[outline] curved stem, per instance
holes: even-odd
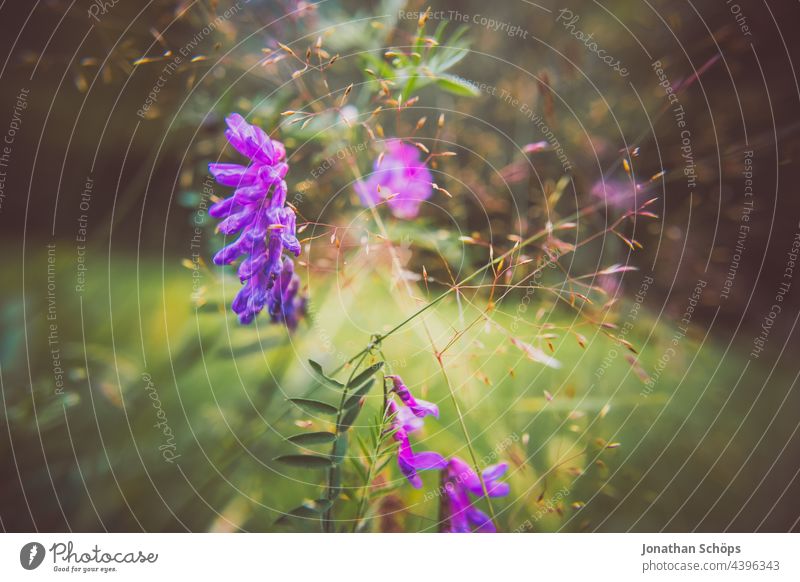
[[[353,527],[353,533],[357,532],[365,507],[370,492],[370,488],[374,475],[375,469],[381,456],[383,453],[382,446],[388,410],[388,395],[386,389],[386,382],[384,377],[384,406],[380,424],[378,428],[378,438],[374,449],[369,460],[369,469],[365,481],[360,501],[358,505]]]
[[[473,467],[479,479],[484,496],[486,498],[491,518],[496,526],[496,519],[492,503],[482,475],[482,471],[478,464],[477,460],[459,404],[439,354],[437,354],[437,361],[443,376],[458,417],[461,428],[465,438],[468,451],[469,452]]]
[[[366,351],[365,349],[358,362],[351,371],[347,381],[342,390],[342,395],[337,412],[336,423],[334,431],[336,436],[331,449],[331,459],[334,463],[328,471],[328,475],[326,497],[331,503],[324,513],[322,525],[323,531],[330,532],[332,525],[332,515],[333,503],[335,499],[333,485],[336,474],[340,471],[340,467],[336,462],[336,453],[339,438],[345,438],[346,432],[340,433],[340,425],[349,387],[357,371],[371,350],[372,343]]]

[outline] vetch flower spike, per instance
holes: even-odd
[[[226,235],[239,235],[236,239],[218,251],[213,260],[216,265],[230,264],[244,256],[238,268],[238,274],[243,286],[232,303],[232,308],[242,324],[248,324],[267,306],[271,321],[284,324],[291,330],[295,329],[299,320],[305,313],[307,299],[299,293],[300,282],[291,259],[282,257],[284,250],[296,256],[302,251],[296,235],[296,217],[294,211],[286,205],[287,186],[284,180],[289,168],[285,161],[286,153],[282,143],[271,139],[261,128],[247,123],[241,115],[233,113],[226,120],[228,128],[225,134],[228,141],[238,152],[251,160],[248,166],[224,163],[209,163],[209,171],[220,184],[236,188],[233,195],[211,206],[208,215],[221,220],[217,230]]]
[[[470,493],[480,498],[485,494],[480,479],[465,461],[457,457],[452,457],[448,463],[446,476],[445,489],[448,499],[448,509],[449,531],[455,533],[467,533],[471,532],[492,533],[496,531],[495,525],[485,513],[474,506],[474,502],[470,498]],[[508,484],[496,481],[506,472],[508,466],[505,462],[487,467],[482,473],[483,481],[490,497],[501,497],[507,495],[510,490]]]
[[[447,460],[438,453],[430,451],[415,453],[412,449],[408,435],[411,431],[419,429],[419,425],[411,424],[407,422],[409,415],[402,410],[408,410],[408,407],[400,407],[392,399],[388,404],[388,413],[394,417],[392,422],[394,431],[393,437],[399,444],[397,461],[399,468],[412,486],[416,488],[422,488],[422,481],[417,471],[437,469],[444,469],[447,465]],[[413,413],[412,418],[419,420]]]

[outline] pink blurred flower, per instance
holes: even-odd
[[[376,159],[372,172],[367,179],[356,183],[355,189],[363,205],[371,207],[388,198],[387,203],[393,215],[403,219],[414,219],[418,214],[421,203],[432,195],[432,176],[424,162],[420,160],[420,150],[397,139],[386,141],[386,152],[382,160]]]
[[[607,205],[622,210],[630,210],[634,208],[637,203],[641,203],[642,194],[632,179],[625,179],[621,180],[612,178],[610,179],[601,179],[594,183],[590,192],[592,196],[603,202]]]

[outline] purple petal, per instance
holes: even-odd
[[[209,170],[219,184],[235,187],[249,186],[255,184],[258,179],[258,166],[252,166],[245,167],[237,164],[219,163],[210,163]]]
[[[474,507],[470,507],[467,511],[467,519],[475,525],[479,533],[496,533],[496,527],[488,516],[482,511]]]
[[[406,200],[399,196],[388,201],[388,205],[393,215],[398,218],[409,220],[416,218],[418,216],[421,203],[418,201],[407,199]]]
[[[406,144],[399,140],[388,140],[383,160],[379,168],[376,158],[373,172],[366,182],[358,182],[355,187],[363,205],[374,206],[383,196],[378,192],[378,188],[390,195],[396,195],[387,202],[392,214],[399,218],[410,219],[418,215],[421,203],[432,195],[432,176],[424,162],[420,160],[420,152],[416,147]]]
[[[283,210],[281,222],[285,228],[280,231],[282,242],[285,248],[297,256],[301,253],[301,246],[296,236],[296,217],[293,211],[289,208],[284,208]]]
[[[235,260],[243,253],[239,241],[236,242],[224,247],[217,252],[213,258],[213,262],[218,265],[223,265],[232,263]]]
[[[413,413],[410,408],[406,406],[399,407],[395,421],[407,432],[413,432],[419,430],[424,425],[424,421]]]
[[[420,150],[416,147],[405,143],[401,140],[397,139],[388,139],[385,143],[387,154],[390,159],[398,160],[404,164],[412,164],[418,161],[421,154]]]
[[[422,400],[415,399],[401,378],[396,375],[387,375],[386,377],[392,379],[394,387],[392,389],[410,409],[416,416],[421,417],[432,415],[437,418],[439,414],[438,408],[435,404]]]
[[[260,127],[247,123],[241,115],[234,113],[226,119],[229,129],[226,133],[226,137],[233,147],[242,154],[248,157],[259,160],[264,163],[271,164],[274,160],[275,156],[275,152],[272,141],[266,133]]]
[[[482,473],[483,479],[488,493],[490,497],[501,497],[507,495],[510,490],[509,484],[503,483],[497,483],[496,480],[500,478],[506,471],[508,467],[507,463],[500,463],[487,467]],[[470,480],[469,484],[466,483],[473,494],[479,497],[483,495],[483,488],[479,480]]]
[[[220,223],[218,226],[218,230],[224,234],[229,235],[240,231],[245,226],[252,221],[253,215],[252,211],[245,209],[238,213],[231,215]]]
[[[421,399],[415,399],[415,404],[409,406],[413,413],[419,418],[429,415],[431,415],[438,419],[439,417],[439,410],[437,405]]]
[[[476,486],[478,491],[481,491],[481,485],[477,475],[468,464],[458,457],[452,457],[449,462],[449,475],[455,482],[460,484],[468,490],[475,491]]]
[[[262,201],[267,193],[267,188],[262,184],[255,184],[255,185],[243,187],[236,190],[234,194],[234,197],[237,203],[242,204],[250,204]]]
[[[493,483],[491,486],[487,483],[487,489],[490,497],[503,497],[509,494],[510,490],[509,484],[505,483]]]
[[[467,510],[470,504],[469,498],[464,490],[457,484],[449,481],[445,486],[445,491],[448,497],[448,505],[449,513],[448,518],[450,526],[451,533],[469,533],[472,531],[467,518]]]
[[[232,307],[233,311],[239,314],[243,312],[246,308],[250,295],[251,288],[248,286],[243,286],[236,295],[232,303]]]
[[[216,203],[209,208],[209,215],[215,218],[220,218],[228,216],[231,213],[237,210],[235,203],[234,197],[230,197]]]
[[[413,459],[413,466],[418,470],[444,469],[447,465],[447,461],[443,456],[438,453],[430,451],[415,453]]]
[[[363,206],[369,207],[373,207],[379,202],[381,198],[377,191],[377,182],[371,179],[366,181],[357,181],[353,187],[358,195]]]
[[[407,434],[401,429],[395,432],[394,437],[399,443],[397,458],[399,468],[412,486],[416,488],[421,488],[422,484],[421,478],[417,475],[417,459],[411,447]],[[422,459],[423,463],[427,462],[436,463],[437,459],[425,454]]]
[[[489,466],[482,472],[483,480],[488,482],[493,481],[501,477],[507,471],[508,467],[508,463],[501,463]]]
[[[280,162],[284,161],[286,157],[286,153],[284,144],[280,141],[272,140],[272,145],[274,149],[274,158],[273,162]]]
[[[241,263],[238,270],[238,275],[241,281],[245,281],[255,275],[259,271],[263,269],[267,261],[267,257],[263,254],[255,255],[250,257]]]
[[[267,273],[271,279],[278,276],[282,267],[281,259],[282,249],[282,244],[279,236],[271,236],[267,252],[268,256],[267,265],[269,273]]]
[[[288,189],[287,185],[285,181],[281,180],[278,184],[275,185],[270,202],[270,208],[279,208],[283,207],[286,201],[286,197]]]
[[[259,170],[259,177],[262,182],[269,185],[277,183],[285,177],[288,171],[288,165],[284,163],[282,163],[275,165],[268,165],[262,166]]]
[[[422,480],[418,475],[415,467],[409,462],[408,458],[398,453],[398,465],[402,473],[413,487],[418,489],[422,487]]]

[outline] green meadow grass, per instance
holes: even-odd
[[[4,398],[15,456],[3,449],[8,471],[19,470],[30,482],[25,488],[56,527],[67,521],[72,529],[262,531],[320,529],[317,521],[297,519],[276,525],[282,511],[321,496],[324,474],[284,467],[272,461],[277,455],[304,452],[284,439],[300,432],[327,429],[327,421],[291,407],[286,398],[308,396],[334,403],[339,397],[313,381],[305,360],[314,359],[329,371],[364,347],[373,333],[383,333],[423,303],[396,289],[380,267],[364,273],[357,282],[314,275],[311,280],[312,316],[291,338],[278,326],[240,327],[223,303],[231,300],[238,282],[225,278],[225,298],[217,275],[203,270],[204,305],[194,305],[192,271],[178,264],[115,258],[109,271],[107,258],[95,253],[88,258],[90,283],[82,294],[74,293],[72,265],[63,259],[56,274],[56,320],[47,320],[47,302],[41,293],[27,293],[24,316],[21,301],[7,301],[2,307],[4,333],[0,350]],[[654,378],[657,364],[673,338],[673,323],[642,310],[627,338],[640,353],[636,369],[626,358],[634,354],[591,327],[574,328],[586,337],[584,349],[570,331],[575,313],[563,308],[543,315],[559,337],[551,339],[560,370],[527,359],[502,330],[511,326],[520,300],[512,295],[474,325],[484,306],[483,293],[444,301],[382,344],[391,372],[400,374],[417,394],[440,405],[440,420],[430,419],[422,433],[411,435],[414,448],[469,458],[456,410],[435,360],[427,333],[441,351],[457,330],[468,330],[443,353],[443,361],[481,465],[508,461],[511,496],[493,502],[500,530],[681,529],[711,509],[704,524],[710,529],[724,527],[753,492],[733,478],[753,447],[729,446],[738,439],[754,439],[750,426],[771,426],[760,446],[779,444],[790,421],[768,393],[755,404],[736,383],[742,370],[720,362],[726,349],[729,363],[741,348],[719,344],[698,325],[682,341],[650,393],[645,395],[644,373]],[[423,473],[425,487],[418,491],[404,483],[393,461],[379,475],[365,530],[436,531],[439,506],[437,474]],[[357,438],[383,402],[378,387],[370,395],[351,435],[345,485],[359,483]],[[48,347],[48,324],[55,322],[66,380],[64,394],[56,395]],[[517,337],[536,346],[533,307],[519,317]],[[30,268],[25,290],[45,289],[45,258],[40,270]],[[352,529],[353,502],[337,513],[341,529]],[[752,454],[747,472],[768,470]],[[364,490],[345,489],[345,499],[357,499]],[[170,440],[156,424],[160,420],[170,428]],[[15,289],[3,288],[3,297],[14,297]],[[711,507],[723,492],[725,501]]]

